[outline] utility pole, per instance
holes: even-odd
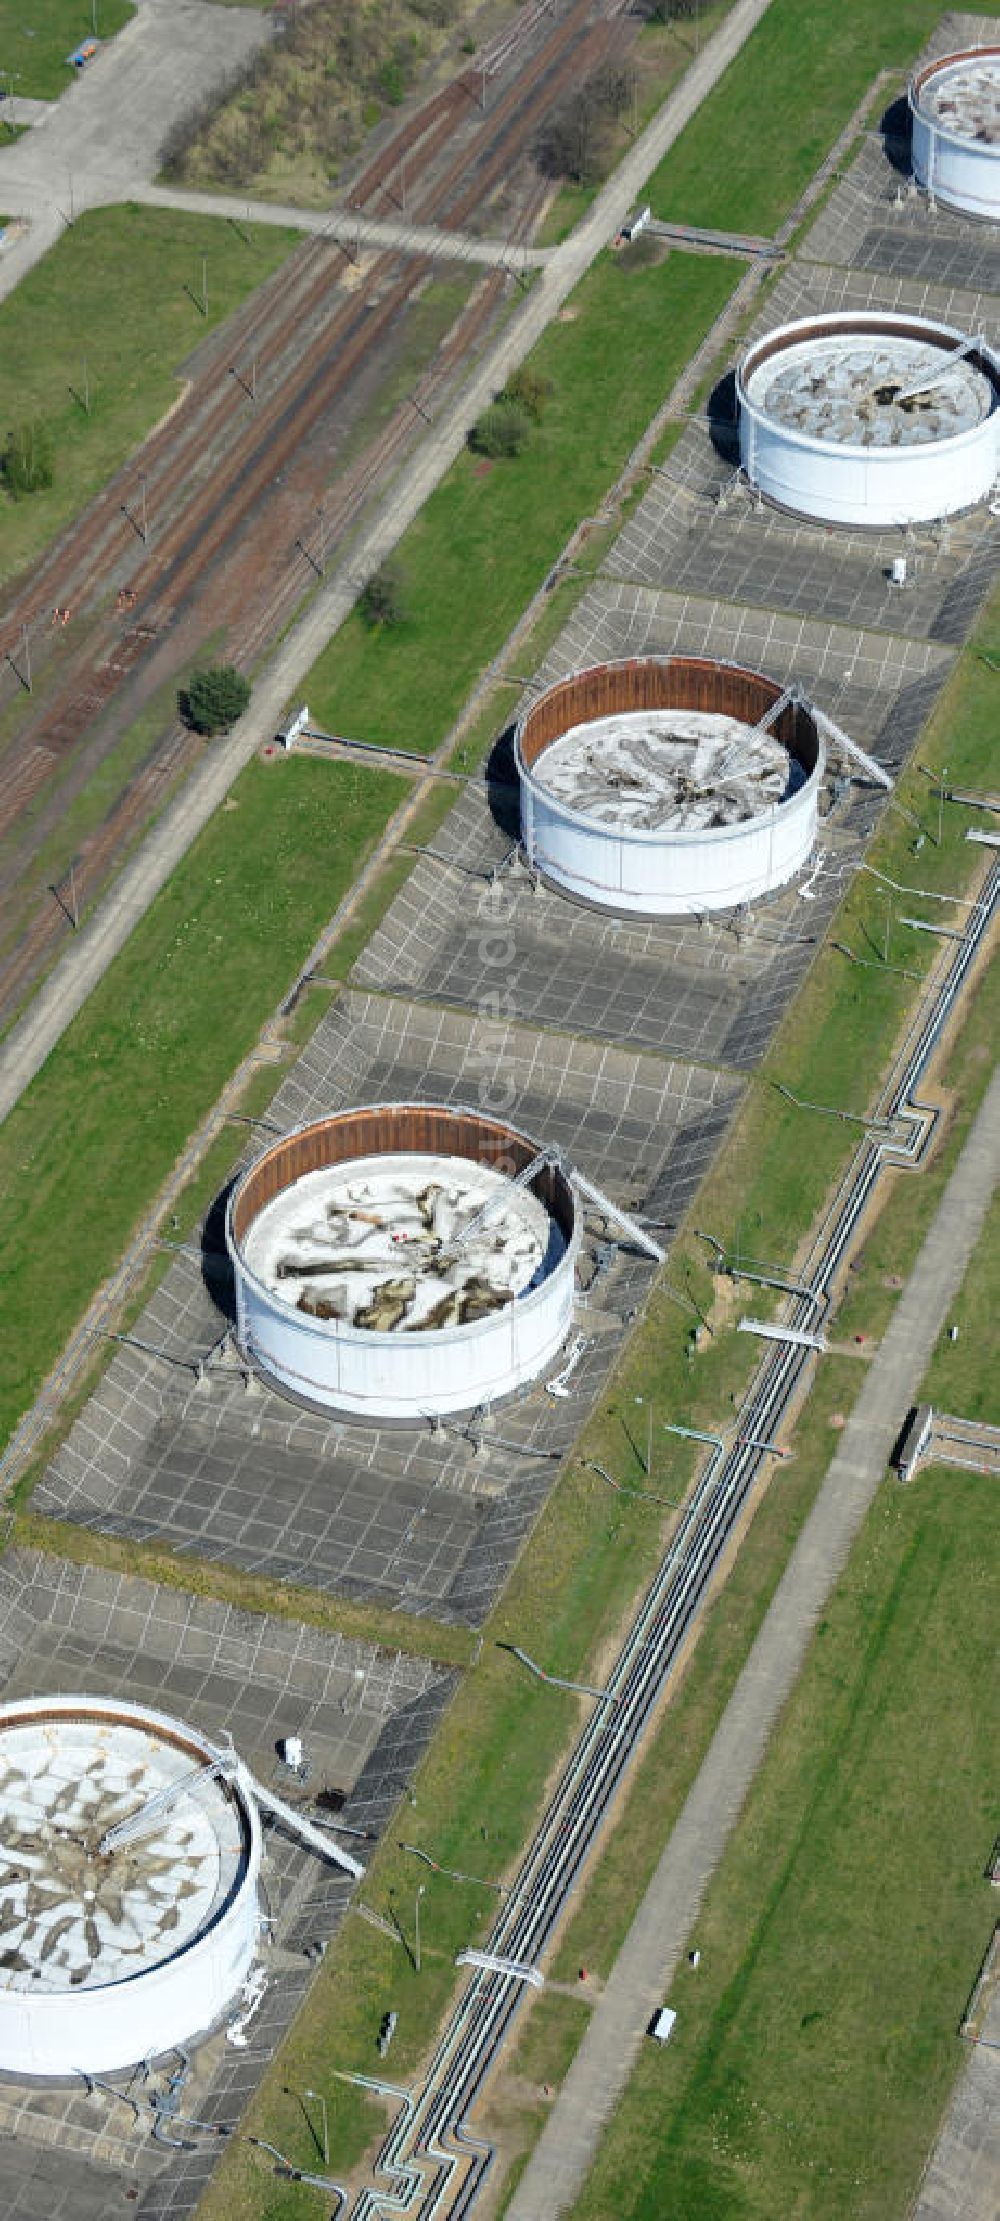
[[[939,776],[938,799],[939,806],[938,811],[938,826],[937,845],[941,848],[943,836],[943,808],[945,796],[944,782],[947,774],[948,766],[943,764]]]
[[[425,1885],[419,1885],[416,1892],[415,1901],[415,1949],[414,1956],[415,1972],[419,1975],[421,1968],[420,1904],[425,1891]]]
[[[318,2103],[321,2109],[322,2117],[322,2154],[324,2165],[328,2167],[330,2162],[327,2103],[322,2093],[307,2087],[304,2092],[304,2097]]]
[[[636,1396],[635,1403],[640,1406],[646,1401],[647,1431],[647,1442],[644,1468],[647,1479],[651,1476],[652,1457],[653,1419],[652,1398],[647,1401],[641,1396]],[[643,1462],[640,1450],[640,1462]]]
[[[229,368],[229,373],[235,380],[253,404],[256,400],[256,355],[251,360],[249,383],[235,365],[231,364]]]
[[[207,320],[208,310],[207,267],[207,256],[202,256],[202,312]]]

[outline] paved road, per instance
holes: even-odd
[[[508,267],[517,271],[544,266],[558,250],[523,246],[501,238],[490,238],[414,223],[402,215],[397,219],[372,219],[343,208],[305,210],[288,205],[155,185],[141,185],[132,188],[134,198],[148,205],[232,218],[235,222],[280,226],[341,241],[350,248],[398,249],[450,261]]]
[[[618,2104],[652,2013],[667,1994],[712,1876],[716,1870],[785,1701],[800,1672],[815,1627],[878,1489],[907,1408],[915,1401],[934,1346],[961,1284],[1000,1174],[1000,1075],[998,1069],[935,1215],[908,1285],[870,1369],[824,1482],[695,1782],[670,1838],[529,2165],[509,2207],[508,2221],[553,2221],[572,2207],[596,2155],[603,2127]],[[925,2221],[995,2218],[996,2205],[965,2204],[958,2194],[952,2204],[921,2208]],[[952,2168],[976,2165],[976,2141],[968,2137],[951,2151]],[[980,2068],[984,2088],[995,2087],[995,2076]]]
[[[972,2047],[955,2090],[912,2213],[912,2221],[997,2221],[1000,2216],[1000,1994],[994,1996],[981,2030],[982,2042]]]
[[[684,79],[597,197],[585,220],[545,266],[517,314],[438,424],[433,426],[363,535],[351,559],[331,573],[258,682],[252,708],[227,740],[217,744],[172,806],[163,815],[89,923],[75,937],[0,1051],[0,1121],[8,1114],[254,751],[274,733],[286,702],[299,691],[310,666],[353,608],[361,582],[387,557],[463,448],[468,429],[540,336],[600,251],[615,234],[645,183],[765,13],[771,0],[740,0],[692,64]],[[228,19],[233,10],[210,10]]]
[[[18,142],[0,151],[0,210],[27,219],[29,229],[0,260],[0,300],[63,232],[71,218],[85,208],[121,202],[156,174],[163,140],[170,127],[239,68],[272,34],[267,12],[213,4],[213,0],[137,0],[138,14],[85,71]]]

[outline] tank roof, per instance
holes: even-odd
[[[236,1788],[211,1774],[196,1738],[190,1744],[156,1715],[145,1725],[140,1718],[83,1704],[77,1712],[63,1700],[51,1708],[34,1707],[0,1719],[0,1990],[42,1995],[91,1989],[133,1978],[171,1959],[218,1918],[247,1872],[249,1837],[245,1808]],[[148,1827],[108,1854],[99,1849],[105,1833],[165,1791],[171,1792]]]
[[[329,1324],[384,1332],[417,1333],[468,1324],[506,1306],[544,1279],[566,1247],[565,1236],[543,1201],[528,1185],[515,1186],[507,1173],[460,1156],[411,1152],[371,1155],[309,1171],[268,1200],[243,1235],[242,1250],[248,1272],[292,1309]],[[474,1225],[487,1204],[491,1209],[481,1225]]]
[[[774,734],[721,713],[678,708],[614,714],[574,724],[550,743],[534,761],[536,782],[571,810],[624,832],[710,829],[750,820],[791,796],[807,776],[803,767]]]
[[[987,148],[1000,146],[1000,51],[988,50],[947,56],[925,69],[914,83],[914,100],[922,115],[954,136]]]
[[[995,383],[978,347],[963,355],[956,337],[881,327],[832,328],[819,323],[812,331],[795,325],[749,354],[743,367],[742,386],[746,400],[773,422],[807,438],[836,446],[895,448],[932,444],[973,429],[991,413],[998,401]]]

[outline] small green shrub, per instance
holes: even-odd
[[[363,615],[372,627],[402,623],[407,615],[405,585],[399,565],[390,560],[383,564],[366,583],[360,598],[360,607]]]
[[[513,458],[522,453],[530,437],[530,420],[523,406],[516,400],[501,394],[485,412],[473,427],[469,435],[469,444],[474,452],[493,459]]]
[[[54,474],[53,452],[51,434],[43,424],[31,419],[13,427],[8,434],[0,460],[0,470],[7,493],[15,500],[52,486]]]
[[[545,406],[553,391],[552,381],[526,361],[513,372],[499,398],[503,401],[515,404],[534,422],[539,422],[544,414]]]
[[[211,735],[228,730],[248,708],[251,695],[251,683],[243,674],[231,665],[206,666],[194,672],[187,688],[180,696],[181,713],[199,734]]]
[[[405,97],[406,83],[403,69],[398,57],[391,57],[382,67],[379,78],[380,88],[387,103],[391,106],[400,105]]]

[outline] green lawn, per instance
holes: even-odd
[[[995,1630],[1000,1601],[991,1490],[982,1479],[929,1470],[907,1492],[887,1483],[865,1525],[696,1926],[703,1961],[696,1979],[685,1970],[670,1992],[680,2018],[669,2053],[645,2050],[575,2215],[581,2221],[758,2221],[890,2221],[905,2214],[964,2051],[956,2029],[996,1916],[983,1868],[995,1831]]]
[[[117,1262],[133,1226],[234,1067],[247,1052],[402,795],[401,782],[383,773],[295,757],[249,767],[232,792],[233,806],[216,813],[0,1132],[0,1441],[29,1403],[96,1287]]]
[[[101,40],[112,38],[136,13],[130,0],[0,0],[0,82],[10,74],[14,94],[49,100],[56,99],[73,81],[76,73],[67,64],[67,57],[96,30]]]
[[[921,1393],[937,1410],[969,1419],[982,1419],[994,1425],[1000,1424],[1000,1353],[996,1352],[997,1324],[1000,1319],[1000,1195],[995,1197],[961,1291],[935,1351]],[[984,1353],[983,1334],[984,1324],[991,1330],[992,1340]],[[949,1327],[958,1326],[958,1341],[950,1341]],[[994,1363],[988,1363],[990,1345],[994,1352]]]
[[[880,69],[908,67],[943,13],[936,0],[808,0],[774,0],[745,47],[651,179],[647,191],[655,214],[662,219],[767,234],[781,221],[811,177]],[[987,0],[974,0],[971,13],[991,13]]]
[[[428,751],[440,742],[473,684],[542,580],[576,523],[595,508],[665,394],[732,291],[739,267],[728,260],[674,256],[665,267],[625,271],[614,257],[604,254],[572,298],[569,320],[556,322],[529,358],[554,388],[541,424],[522,457],[494,465],[463,453],[404,538],[397,557],[407,584],[408,616],[399,626],[371,630],[356,614],[338,633],[311,671],[301,691],[322,728],[366,739]],[[622,380],[621,331],[628,322],[629,376]]]
[[[50,427],[56,469],[52,488],[15,503],[0,496],[0,584],[25,567],[111,475],[178,396],[179,367],[191,352],[298,244],[297,234],[274,227],[256,226],[250,243],[229,221],[131,205],[83,214],[0,307],[0,441],[14,423],[34,416]],[[199,308],[203,257],[208,257],[208,319]],[[89,386],[90,414],[82,406]]]

